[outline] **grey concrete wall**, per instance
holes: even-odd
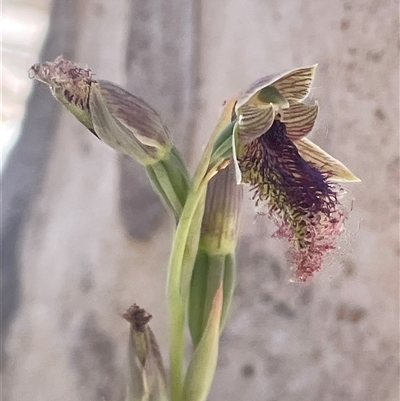
[[[222,340],[217,374],[209,400],[328,401],[398,401],[399,136],[398,5],[397,1],[270,1],[204,0],[200,2],[80,1],[55,1],[55,6],[66,5],[69,11],[58,8],[59,21],[73,21],[75,38],[43,54],[49,59],[69,49],[75,60],[89,65],[99,77],[119,83],[149,101],[163,117],[193,167],[221,110],[222,101],[263,75],[293,67],[319,63],[313,94],[322,108],[312,140],[349,166],[364,182],[348,186],[348,198],[353,210],[339,252],[311,282],[304,284],[291,282],[282,244],[270,238],[273,228],[263,217],[256,215],[250,200],[245,201],[239,253],[239,282],[234,310]],[[17,211],[15,197],[8,210],[19,215],[18,227],[10,220],[12,258],[1,262],[13,276],[6,299],[9,316],[4,337],[3,396],[8,400],[121,400],[124,387],[124,368],[128,327],[119,314],[135,301],[155,315],[151,323],[163,351],[167,355],[167,314],[164,289],[173,222],[153,196],[141,170],[122,159],[98,141],[41,91],[32,96],[24,131],[24,137],[39,138],[40,126],[53,138],[48,150],[44,149],[46,168],[27,199]],[[24,152],[17,150],[2,183],[10,181],[7,192],[11,194],[20,183],[18,162],[30,160],[29,146]],[[48,108],[36,122],[31,113],[38,101]],[[64,34],[56,22],[53,39]],[[45,122],[56,113],[55,128]]]

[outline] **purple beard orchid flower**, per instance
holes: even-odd
[[[290,252],[298,280],[305,281],[321,268],[326,255],[330,250],[335,249],[338,237],[343,231],[347,212],[339,201],[340,181],[353,182],[361,181],[342,164],[305,137],[313,128],[318,112],[318,104],[309,105],[302,102],[309,94],[316,66],[310,66],[263,78],[254,83],[247,91],[240,95],[235,107],[237,122],[234,129],[233,142],[234,163],[238,182],[249,184],[254,192],[253,199],[258,203],[266,204],[269,215],[278,226],[275,236],[287,239],[291,245]]]

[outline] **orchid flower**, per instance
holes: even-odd
[[[336,247],[337,239],[344,229],[346,212],[339,200],[341,189],[337,182],[356,182],[360,180],[355,176],[341,163],[305,137],[313,128],[318,112],[318,103],[307,104],[302,101],[308,96],[315,72],[316,66],[311,66],[265,77],[256,82],[238,98],[234,112],[237,118],[233,135],[233,153],[238,183],[250,184],[254,192],[253,199],[266,205],[269,215],[278,226],[276,236],[286,238],[292,245],[290,251],[298,280],[304,281],[320,269],[327,253]]]

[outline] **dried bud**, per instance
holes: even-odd
[[[135,304],[122,315],[130,324],[129,355],[129,360],[130,376],[128,384],[128,392],[127,401],[167,401],[168,395],[166,376],[161,356],[157,342],[153,333],[148,324],[152,316]]]

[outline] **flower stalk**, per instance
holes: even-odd
[[[192,180],[192,184],[180,219],[175,232],[169,264],[167,289],[170,313],[171,331],[170,357],[171,373],[170,383],[171,387],[171,399],[181,401],[183,394],[183,371],[184,337],[186,317],[185,317],[190,291],[190,286],[194,264],[197,254],[207,186],[209,181],[226,162],[226,159],[222,158],[210,167],[210,162],[216,142],[221,133],[229,124],[235,100],[231,99],[225,106],[219,121],[208,143]]]

